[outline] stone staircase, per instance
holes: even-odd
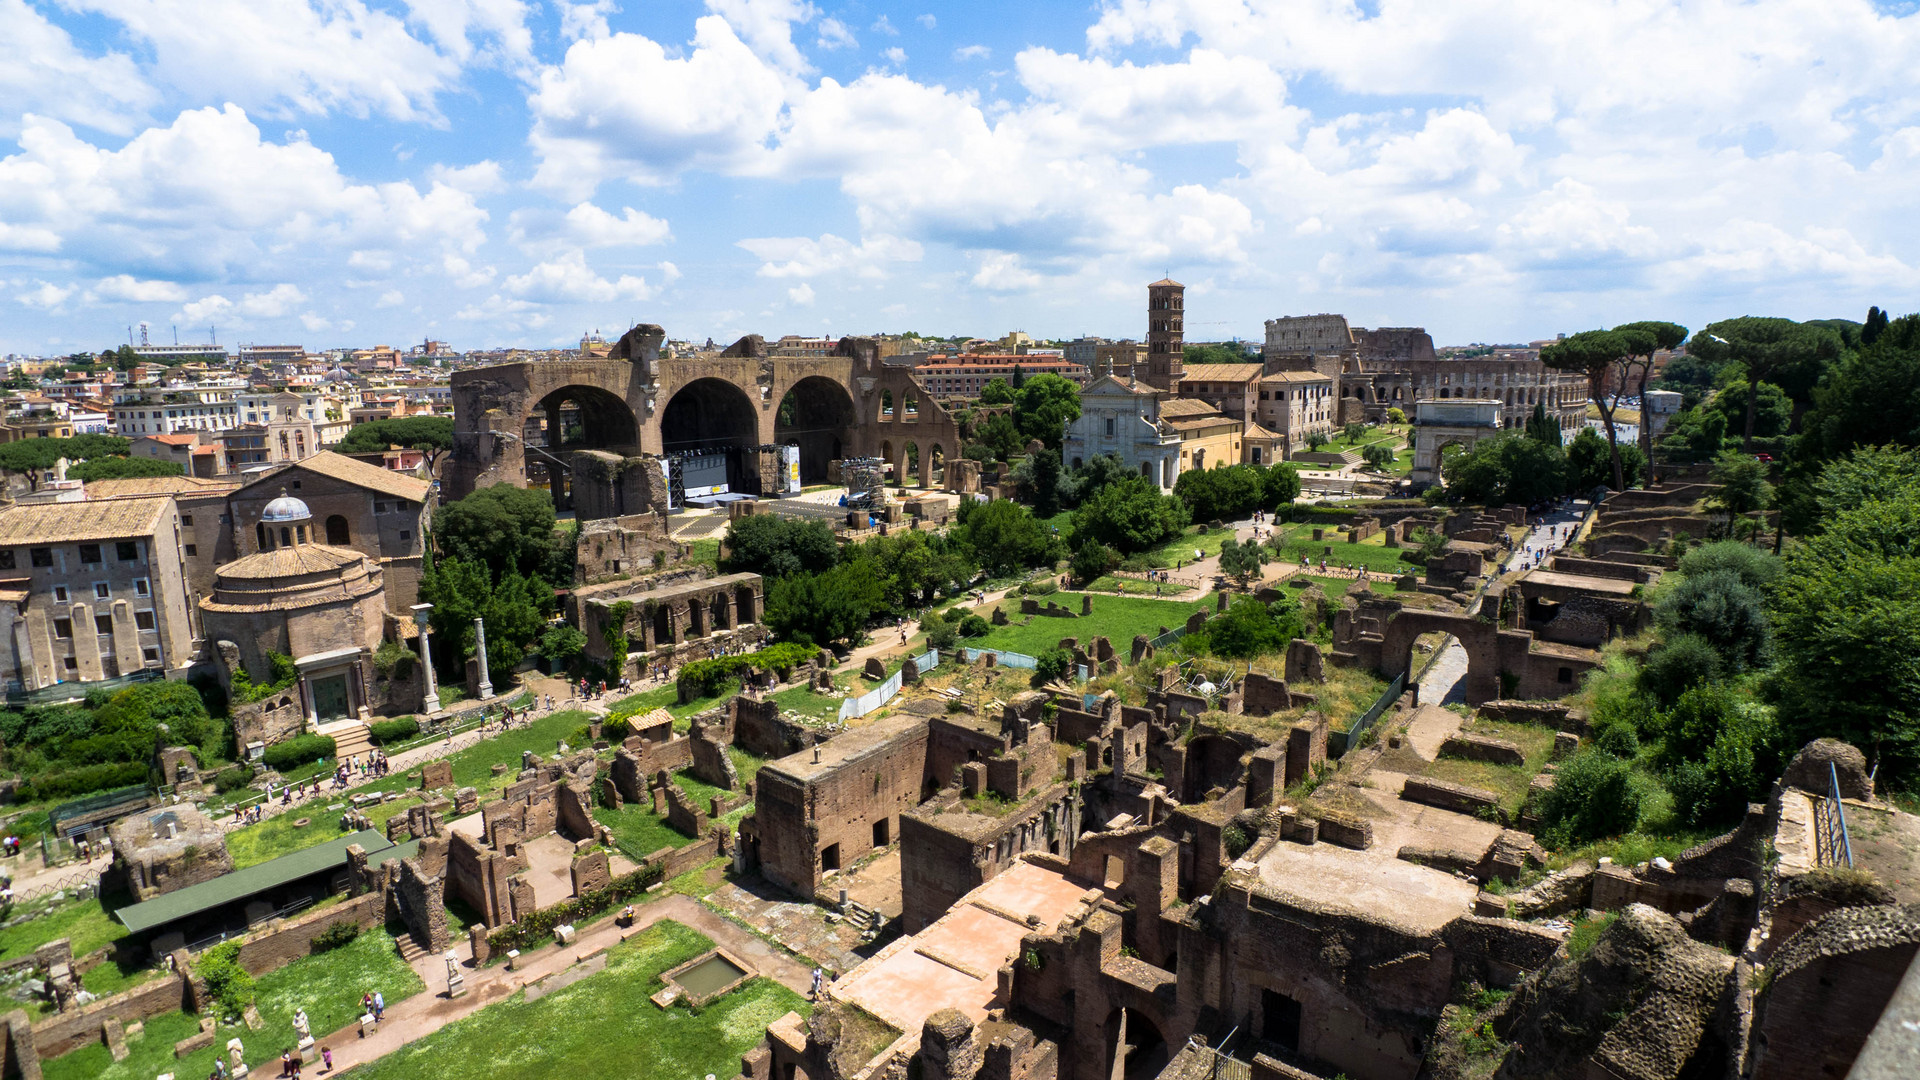
[[[409,932],[400,935],[395,939],[401,958],[410,966],[429,955],[429,951],[419,945],[413,935]]]
[[[368,725],[356,719],[347,719],[320,725],[316,728],[317,733],[333,738],[336,744],[336,759],[345,760],[364,754],[374,749]]]

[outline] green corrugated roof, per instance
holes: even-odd
[[[272,888],[347,864],[346,848],[357,843],[370,853],[385,854],[396,846],[377,830],[364,830],[167,894],[119,909],[114,915],[133,933],[141,933],[261,893]]]

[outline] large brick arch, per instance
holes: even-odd
[[[664,358],[658,352],[665,333],[657,326],[641,323],[621,338],[609,358],[509,364],[455,373],[451,384],[456,414],[454,444],[443,478],[446,499],[459,499],[476,488],[502,482],[525,486],[526,453],[523,436],[527,423],[553,394],[569,390],[592,401],[601,435],[631,431],[636,452],[657,455],[667,451],[662,424],[669,406],[688,389],[710,405],[723,401],[726,431],[714,433],[719,441],[764,445],[784,442],[778,407],[789,392],[807,401],[816,420],[784,433],[802,445],[802,478],[824,478],[826,460],[837,450],[840,457],[877,456],[889,440],[898,454],[908,440],[924,449],[937,443],[950,460],[963,444],[955,421],[907,369],[882,366],[873,339],[842,338],[835,356],[794,358],[770,357],[759,336],[744,337],[722,353],[689,358]],[[881,412],[883,394],[897,404],[890,416]],[[906,415],[903,404],[911,398],[916,412]],[[624,404],[625,414],[618,413],[613,398]]]

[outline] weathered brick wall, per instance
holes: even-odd
[[[1285,680],[1272,678],[1259,672],[1249,672],[1244,681],[1242,691],[1242,706],[1244,714],[1254,716],[1265,716],[1291,707],[1291,700]]]
[[[462,833],[450,835],[445,888],[480,913],[482,920],[490,929],[509,921],[510,913],[506,880],[524,868],[524,858],[512,859],[494,852]]]
[[[1753,1026],[1753,1080],[1776,1080],[1845,1075],[1912,962],[1920,933],[1920,906],[1890,907],[1842,909],[1814,921],[1774,956],[1772,984],[1756,999]]]
[[[904,720],[886,741],[837,766],[812,773],[803,783],[772,766],[762,769],[756,781],[755,827],[760,837],[759,853],[762,867],[769,879],[805,897],[813,896],[830,849],[843,869],[874,848],[875,824],[884,821],[884,834],[889,840],[899,834],[899,814],[918,805],[925,793],[929,730],[926,722]]]
[[[959,767],[969,761],[982,760],[998,755],[1006,743],[1000,736],[942,717],[936,717],[929,722],[926,773],[935,785],[944,787],[956,783]]]
[[[945,913],[956,899],[979,884],[977,870],[974,864],[976,845],[972,840],[941,828],[940,816],[909,813],[900,818],[901,867],[904,933],[917,933]]]
[[[245,939],[240,946],[239,961],[248,972],[257,976],[280,968],[296,959],[310,954],[313,939],[336,924],[349,923],[364,930],[384,921],[386,898],[378,893],[370,893],[344,900],[338,904],[280,927]]]
[[[177,974],[171,974],[115,996],[103,999],[83,1008],[55,1016],[32,1027],[32,1043],[41,1059],[57,1057],[100,1040],[102,1023],[110,1017],[119,1019],[123,1025],[186,1008],[188,1004],[185,978]]]
[[[556,823],[560,831],[574,839],[591,838],[597,833],[590,813],[592,802],[592,780],[581,778],[557,786],[555,791]]]
[[[732,720],[733,743],[749,753],[771,759],[785,757],[803,750],[818,740],[811,730],[780,718],[777,703],[743,694],[732,699],[729,704]]]

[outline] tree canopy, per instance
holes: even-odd
[[[1099,542],[1125,555],[1145,551],[1178,537],[1189,522],[1189,510],[1179,498],[1162,494],[1158,488],[1144,477],[1129,475],[1104,487],[1082,502],[1072,521],[1073,542],[1076,546],[1087,541]]]
[[[730,573],[751,572],[773,579],[805,572],[827,569],[839,560],[839,546],[827,522],[772,514],[758,514],[734,519],[729,525],[722,568]]]
[[[396,445],[426,452],[430,463],[441,453],[451,449],[453,437],[453,418],[437,416],[410,416],[369,421],[353,426],[335,449],[346,454],[379,452]]]
[[[989,405],[1010,404],[1014,401],[1013,389],[1003,377],[995,376],[982,386],[978,400],[983,404]]]
[[[441,507],[434,515],[433,526],[441,551],[450,557],[469,560],[483,566],[509,567],[524,575],[538,574],[547,568],[555,546],[555,513],[549,493],[502,483],[474,491],[465,498]],[[571,582],[571,567],[567,568],[566,584]]]
[[[1080,416],[1079,387],[1070,380],[1052,373],[1042,373],[1026,379],[1014,392],[1014,419],[1022,435],[1029,439],[1038,439],[1050,447],[1058,448],[1063,440],[1065,427]]]
[[[1595,330],[1577,333],[1544,347],[1540,353],[1540,361],[1549,368],[1582,374],[1587,378],[1589,397],[1600,410],[1608,442],[1614,477],[1613,488],[1620,491],[1626,488],[1624,469],[1618,450],[1616,429],[1613,424],[1614,402],[1606,392],[1610,374],[1634,355],[1634,349],[1646,341],[1639,335],[1631,336],[1614,331]]]
[[[961,503],[958,523],[952,531],[952,538],[979,564],[997,576],[1022,568],[1051,565],[1064,552],[1059,538],[1026,508],[1010,500],[995,500],[983,503],[966,500]]]
[[[181,464],[144,457],[104,457],[86,460],[69,468],[67,474],[68,478],[89,481],[128,478],[173,476],[182,475],[185,470]]]
[[[1782,387],[1789,396],[1806,402],[1827,365],[1839,358],[1843,344],[1840,334],[1831,327],[1799,323],[1783,318],[1745,317],[1714,322],[1693,337],[1688,350],[1711,363],[1739,363],[1745,368],[1749,381],[1773,383]],[[1743,427],[1743,449],[1750,453],[1758,422],[1758,396],[1747,398]]]
[[[1469,452],[1449,457],[1443,467],[1447,493],[1451,498],[1488,505],[1512,503],[1533,504],[1562,496],[1569,490],[1571,477],[1567,453],[1557,446],[1515,433],[1481,441]]]

